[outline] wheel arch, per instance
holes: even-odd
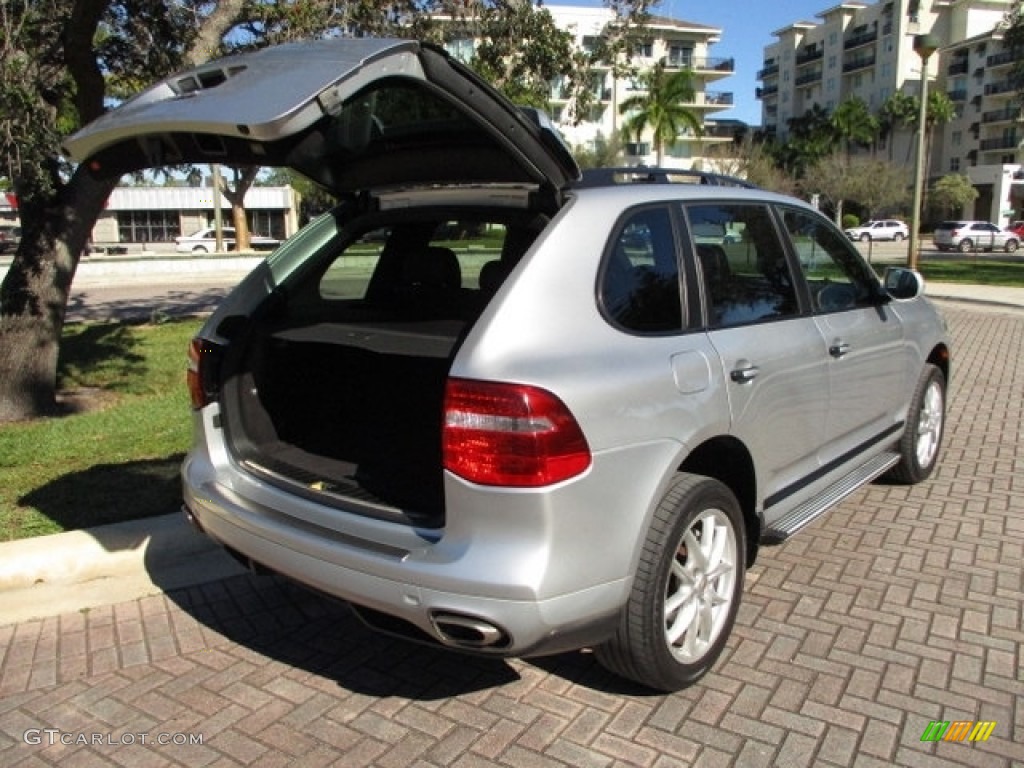
[[[756,558],[762,525],[757,510],[756,473],[753,460],[746,446],[734,437],[724,435],[708,439],[691,451],[679,466],[678,471],[714,478],[729,488],[736,497],[741,507],[746,525],[746,558],[748,568]]]
[[[942,373],[948,389],[951,371],[950,368],[950,350],[946,344],[940,343],[935,346],[928,355],[926,362],[935,365]]]

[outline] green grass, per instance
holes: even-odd
[[[188,396],[184,384],[184,365],[187,342],[199,327],[199,321],[193,320],[150,326],[107,324],[67,326],[63,340],[58,384],[62,390],[79,391],[73,402],[89,402],[93,405],[78,413],[4,426],[0,433],[0,540],[11,540],[174,512],[180,502],[179,465],[190,440],[191,424]]]
[[[999,261],[973,260],[968,258],[963,260],[936,261],[923,260],[918,266],[925,279],[934,282],[949,282],[969,284],[1016,287],[1024,287],[1024,261]]]

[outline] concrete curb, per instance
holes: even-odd
[[[220,579],[243,572],[243,568],[223,551],[214,541],[195,530],[180,513],[27,539],[0,543],[0,626],[120,602]]]

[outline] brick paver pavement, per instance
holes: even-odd
[[[672,696],[651,695],[616,681],[582,652],[533,661],[484,660],[418,647],[367,632],[344,607],[269,577],[242,577],[170,594],[0,629],[0,765],[308,766],[594,768],[698,766],[1024,766],[1024,665],[1021,657],[1024,542],[1024,440],[1021,413],[1024,384],[1024,315],[949,307],[956,352],[945,455],[933,480],[912,488],[874,484],[781,546],[764,549],[750,574],[737,627],[721,664],[698,685]],[[996,722],[986,742],[921,742],[923,731],[932,720]]]

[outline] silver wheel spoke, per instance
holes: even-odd
[[[707,509],[702,512],[683,534],[670,569],[664,604],[665,639],[672,653],[681,661],[688,662],[697,660],[708,651],[720,633],[730,610],[735,588],[736,565],[738,554],[735,533],[729,520],[721,510]]]

